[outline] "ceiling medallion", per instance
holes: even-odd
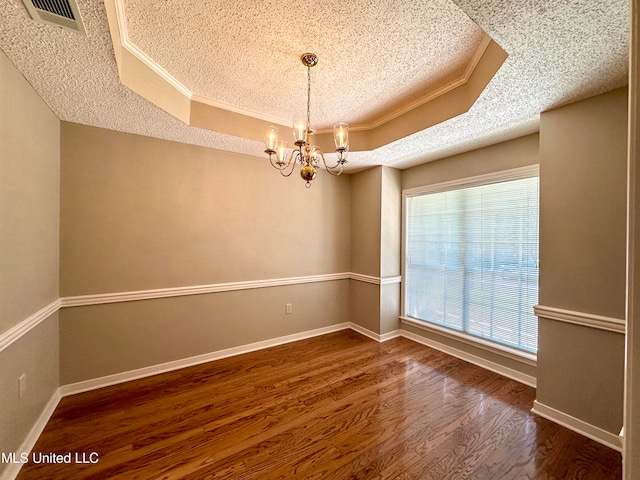
[[[311,68],[319,62],[317,56],[312,53],[306,53],[301,56],[301,61],[307,68],[307,110],[306,119],[299,117],[295,117],[293,123],[293,132],[295,149],[289,153],[287,144],[279,139],[278,129],[272,125],[265,130],[266,155],[268,153],[270,162],[274,168],[278,169],[283,176],[287,177],[291,175],[297,163],[301,165],[300,174],[303,179],[307,188],[311,186],[310,182],[316,177],[319,160],[323,163],[327,171],[334,176],[340,175],[347,160],[348,144],[348,124],[344,123],[335,124],[333,130],[337,156],[337,163],[332,166],[327,165],[324,155],[317,146],[311,144],[311,135],[313,135],[310,124]]]

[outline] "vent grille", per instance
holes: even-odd
[[[38,9],[73,20],[75,20],[71,7],[68,1],[62,0],[32,0],[33,5]]]
[[[22,0],[25,6],[34,20],[44,24],[53,25],[78,32],[85,33],[84,29],[76,2],[73,0]]]

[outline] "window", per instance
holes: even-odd
[[[538,297],[538,217],[539,193],[537,168],[526,167],[501,174],[479,177],[461,182],[443,184],[404,192],[404,237],[405,243],[403,287],[404,291],[403,316],[443,327],[531,353],[537,352],[537,319],[532,311]]]

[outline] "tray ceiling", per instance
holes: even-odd
[[[467,113],[369,150],[351,153],[349,165],[352,171],[380,164],[401,168],[537,131],[540,112],[627,84],[628,2],[617,0],[572,0],[515,2],[507,0],[364,1],[336,2],[269,1],[201,2],[118,0],[121,16],[120,22],[129,43],[194,97],[253,116],[288,123],[293,115],[304,111],[306,96],[306,70],[298,59],[305,50],[318,54],[320,62],[312,71],[312,124],[324,129],[339,121],[365,126],[406,109],[463,78],[491,37],[509,56]],[[20,0],[9,0],[0,4],[0,47],[62,120],[260,156],[264,146],[256,139],[189,126],[122,85],[105,10],[101,0],[77,0],[87,35],[35,23]]]
[[[320,61],[312,70],[312,118],[317,128],[328,129],[341,120],[351,124],[373,123],[378,117],[416,102],[435,91],[443,89],[462,78],[482,47],[486,45],[484,32],[450,0],[420,2],[400,0],[394,2],[326,0],[320,3],[304,1],[278,0],[267,2],[240,0],[236,2],[156,2],[150,9],[149,2],[118,0],[121,4],[120,21],[125,27],[127,42],[170,75],[194,95],[289,124],[296,113],[305,113],[307,71],[299,60],[301,54],[309,51],[317,54]]]

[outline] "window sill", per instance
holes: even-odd
[[[537,355],[494,343],[467,334],[409,317],[401,316],[400,318],[401,322],[414,327],[456,340],[471,346],[476,347],[494,354],[532,366],[537,366]]]

